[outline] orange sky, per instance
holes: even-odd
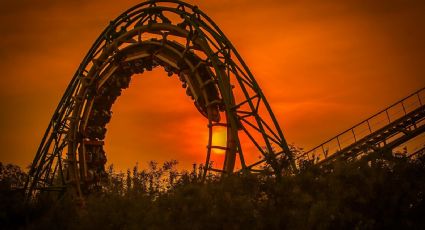
[[[247,63],[266,95],[289,143],[294,143],[308,149],[425,85],[425,3],[421,1],[358,1],[290,1],[276,0],[248,1],[236,0],[228,1],[188,1],[196,4],[216,22],[232,42]],[[0,55],[2,75],[0,79],[0,126],[1,162],[11,162],[24,166],[31,162],[46,127],[67,85],[85,54],[99,34],[114,17],[139,2],[121,0],[65,1],[39,0],[36,6],[30,0],[0,1]],[[176,78],[168,79],[165,73],[159,70],[136,77],[129,88],[114,106],[114,113],[106,139],[109,163],[113,163],[123,170],[139,162],[142,166],[150,159],[159,160],[176,159],[187,165],[194,161],[203,161],[206,143],[206,124],[185,94]]]

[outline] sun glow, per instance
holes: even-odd
[[[226,147],[227,133],[227,129],[224,127],[216,127],[215,129],[214,127],[212,138],[212,145],[215,146]],[[214,148],[212,150],[213,153],[220,154],[224,154],[226,150],[222,149]]]

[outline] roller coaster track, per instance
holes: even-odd
[[[63,191],[69,187],[80,197],[89,192],[105,178],[106,154],[103,147],[108,124],[112,114],[112,106],[123,90],[128,87],[132,76],[162,65],[169,77],[177,75],[186,93],[193,101],[195,107],[206,120],[209,135],[203,176],[208,172],[233,173],[236,163],[245,171],[255,170],[259,152],[266,163],[276,167],[276,157],[283,157],[295,168],[293,157],[269,104],[254,77],[241,57],[229,40],[212,20],[195,6],[176,0],[151,0],[139,4],[126,11],[110,23],[95,42],[83,60],[68,86],[54,113],[38,149],[29,172],[29,178],[25,186],[29,198],[44,191]],[[211,143],[217,127],[227,128],[227,141],[225,146],[216,146]],[[214,149],[224,150],[222,168],[213,168],[211,164],[211,154]],[[249,149],[245,147],[249,142],[253,147]],[[248,163],[247,158],[256,159]]]
[[[331,161],[339,157],[350,159],[369,152],[387,148],[392,148],[424,132],[424,88],[300,156],[294,157],[288,146],[277,121],[265,96],[251,72],[235,48],[215,23],[204,13],[195,6],[176,0],[151,0],[134,6],[113,20],[100,35],[84,58],[69,84],[52,118],[42,139],[31,166],[25,188],[28,200],[45,192],[70,190],[78,197],[83,197],[97,187],[105,177],[106,154],[103,146],[107,131],[106,126],[112,118],[112,106],[121,94],[122,90],[128,88],[132,77],[157,67],[162,66],[169,77],[177,76],[186,92],[193,102],[194,106],[205,119],[209,136],[206,150],[203,177],[209,172],[228,174],[234,172],[236,165],[241,168],[241,172],[255,172],[272,169],[272,173],[279,175],[285,170],[291,173],[297,170],[296,163],[304,159],[312,159],[317,163]],[[225,146],[215,146],[212,141],[216,127],[227,128],[227,140]],[[224,150],[222,167],[212,167],[211,156],[214,149]]]
[[[338,159],[349,160],[355,159],[371,152],[390,150],[395,148],[425,132],[425,88],[422,88],[365,120],[359,123],[330,139],[308,151],[296,157],[296,161],[307,160],[313,161],[316,164],[324,164]],[[408,154],[412,156],[423,154],[423,148],[413,153]]]

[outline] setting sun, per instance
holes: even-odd
[[[225,127],[216,127],[214,131],[213,130],[212,141],[212,145],[215,146],[226,147],[227,131]],[[224,154],[225,152],[225,150],[223,149],[213,148],[212,152],[218,154]]]

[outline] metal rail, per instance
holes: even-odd
[[[324,162],[336,158],[337,156],[356,157],[358,154],[383,148],[393,148],[424,132],[425,126],[425,104],[425,88],[422,88],[415,92],[368,118],[339,134],[295,158],[298,162],[303,159],[312,160],[316,163]]]

